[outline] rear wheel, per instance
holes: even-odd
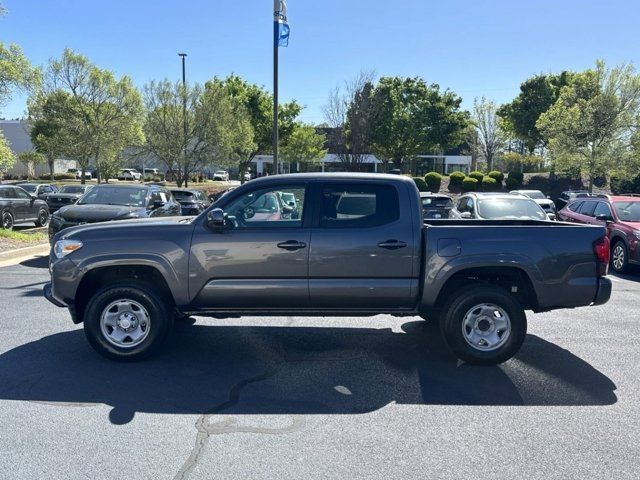
[[[14,218],[10,211],[6,211],[2,213],[1,224],[2,228],[7,230],[11,230],[13,228],[14,224]]]
[[[173,324],[173,315],[171,311],[154,290],[145,284],[128,283],[106,287],[95,293],[86,307],[84,319],[84,330],[89,343],[98,353],[110,359],[127,361],[138,360],[149,356],[161,346]]]
[[[627,271],[629,267],[628,260],[628,252],[627,248],[625,244],[622,240],[618,240],[612,247],[611,256],[611,266],[615,273],[623,273]]]
[[[506,361],[517,353],[526,337],[527,325],[526,316],[523,308],[515,299],[501,288],[492,286],[478,286],[463,288],[452,294],[442,310],[441,329],[445,342],[457,357],[468,363],[480,365],[495,365]]]
[[[47,223],[49,219],[49,214],[48,210],[43,208],[44,209],[39,210],[38,217],[35,223],[36,227],[44,227]]]

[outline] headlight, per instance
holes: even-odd
[[[61,258],[79,249],[83,246],[83,243],[77,240],[58,240],[54,246],[54,253],[57,258]]]

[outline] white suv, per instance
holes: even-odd
[[[228,181],[229,179],[229,174],[227,171],[223,170],[217,170],[219,171],[215,171],[213,176],[213,180],[218,181]]]
[[[128,169],[122,169],[121,168],[120,173],[118,178],[124,180],[133,180],[138,181],[141,179],[141,175],[136,169],[130,168],[126,168]]]

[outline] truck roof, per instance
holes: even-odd
[[[413,182],[412,178],[401,175],[376,173],[357,173],[327,172],[325,173],[317,172],[315,173],[300,173],[275,175],[257,178],[251,181],[252,186],[258,183],[276,183],[284,180],[293,182],[297,181],[320,180],[380,180],[396,182]]]

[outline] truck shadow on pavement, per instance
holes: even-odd
[[[0,399],[28,401],[78,406],[105,404],[113,407],[108,419],[115,424],[129,423],[136,412],[177,414],[352,414],[372,412],[391,403],[419,405],[499,405],[522,406],[540,405],[565,406],[609,405],[616,402],[615,385],[609,378],[575,355],[534,335],[530,335],[516,358],[498,367],[477,367],[460,363],[448,353],[437,337],[430,334],[428,322],[411,322],[403,325],[404,332],[394,332],[389,329],[178,325],[168,349],[148,361],[133,363],[114,363],[99,357],[88,345],[81,330],[58,333],[10,350],[0,356]]]

